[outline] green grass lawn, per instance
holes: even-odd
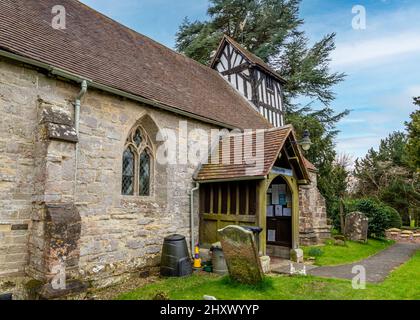
[[[234,300],[242,299],[247,300],[252,299],[265,300],[291,300],[324,299],[328,300],[341,299],[355,299],[359,300],[368,299],[413,299],[420,300],[420,251],[415,256],[405,264],[393,271],[389,277],[381,284],[367,284],[366,290],[357,290],[353,289],[349,280],[326,279],[309,276],[270,276],[260,288],[255,288],[231,283],[226,277],[222,278],[211,274],[196,274],[192,276],[183,278],[173,278],[163,279],[119,296],[118,299],[131,300],[151,299],[158,293],[163,293],[173,300],[201,300],[204,295],[212,295],[219,299]]]
[[[386,248],[395,242],[385,240],[381,240],[369,239],[367,243],[365,244],[357,242],[346,241],[346,246],[338,246],[330,244],[327,244],[323,246],[307,247],[302,247],[304,251],[304,256],[308,257],[310,249],[313,248],[319,248],[323,253],[322,255],[316,257],[315,264],[319,266],[345,264],[359,261],[372,255]]]

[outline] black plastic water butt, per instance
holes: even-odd
[[[12,300],[13,296],[12,293],[2,293],[4,294],[0,294],[0,300]]]
[[[163,243],[162,250],[160,272],[161,276],[172,277],[179,277],[186,276],[192,274],[192,270],[191,259],[189,255],[187,244],[184,236],[178,234],[174,234],[165,238]]]

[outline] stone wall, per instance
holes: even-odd
[[[36,88],[44,86],[46,82],[34,72],[4,60],[0,58],[0,277],[22,275],[28,260],[28,253],[27,246],[32,207],[32,196],[34,192],[35,157],[34,134],[37,124],[37,101]]]
[[[127,134],[139,122],[148,132],[157,148],[160,143],[154,139],[158,128],[169,128],[179,132],[179,120],[188,121],[188,131],[199,128],[206,132],[215,127],[89,88],[86,96],[82,99],[76,187],[74,181],[76,157],[76,145],[74,139],[61,139],[66,133],[73,137],[71,125],[60,132],[62,126],[68,125],[65,114],[73,120],[73,100],[81,88],[77,85],[48,77],[37,70],[2,59],[0,63],[0,179],[0,275],[26,272],[29,276],[42,280],[48,279],[54,265],[71,252],[70,262],[64,264],[69,277],[93,281],[98,286],[107,285],[122,278],[128,273],[156,264],[160,259],[159,254],[164,237],[174,232],[190,237],[189,191],[192,187],[192,175],[196,168],[195,164],[160,165],[156,162],[153,179],[153,191],[150,197],[121,196],[122,155]],[[65,228],[60,209],[70,213],[74,233],[70,236]],[[78,249],[66,251],[72,243],[77,243]],[[196,213],[196,236],[198,235],[198,213]],[[53,110],[50,118],[46,119],[47,110]],[[64,243],[57,241],[61,234]],[[184,146],[187,142],[183,137],[181,142]],[[77,234],[78,224],[81,228]]]
[[[80,266],[87,277],[94,280],[101,279],[99,286],[108,284],[106,277],[113,281],[127,272],[156,264],[161,260],[159,255],[164,237],[175,232],[185,235],[189,242],[190,226],[190,203],[189,192],[192,187],[192,176],[196,167],[191,164],[161,165],[155,163],[153,190],[150,197],[121,196],[121,181],[122,155],[127,134],[139,121],[148,132],[157,148],[158,143],[155,139],[158,128],[167,128],[178,132],[180,120],[186,120],[174,114],[153,109],[122,99],[93,91],[89,91],[82,104],[80,131],[80,148],[76,199],[75,202],[82,218],[82,233],[80,249]],[[196,121],[188,120],[188,130],[199,128],[208,131],[211,127]],[[198,210],[196,216],[196,240],[198,232]],[[181,144],[186,145],[187,141],[182,140]]]
[[[317,187],[317,171],[309,170],[311,182],[309,185],[303,185],[299,186],[299,223],[300,245],[313,245],[321,243],[323,239],[329,238],[331,226],[329,226],[327,220],[326,205],[324,197],[320,193]]]
[[[408,243],[420,243],[420,229],[414,230],[403,230],[396,228],[393,228],[386,230],[386,238],[397,242]]]

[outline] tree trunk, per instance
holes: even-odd
[[[340,220],[340,224],[341,232],[344,236],[345,225],[344,214],[344,209],[343,202],[342,198],[340,198],[339,202]]]

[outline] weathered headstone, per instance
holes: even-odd
[[[351,212],[346,216],[344,233],[347,239],[354,241],[367,241],[368,229],[368,219],[364,213],[360,212]]]
[[[227,264],[229,272],[231,278],[241,283],[248,284],[257,284],[263,280],[263,272],[257,248],[254,239],[253,233],[239,226],[231,225],[217,231],[220,233],[222,247]]]

